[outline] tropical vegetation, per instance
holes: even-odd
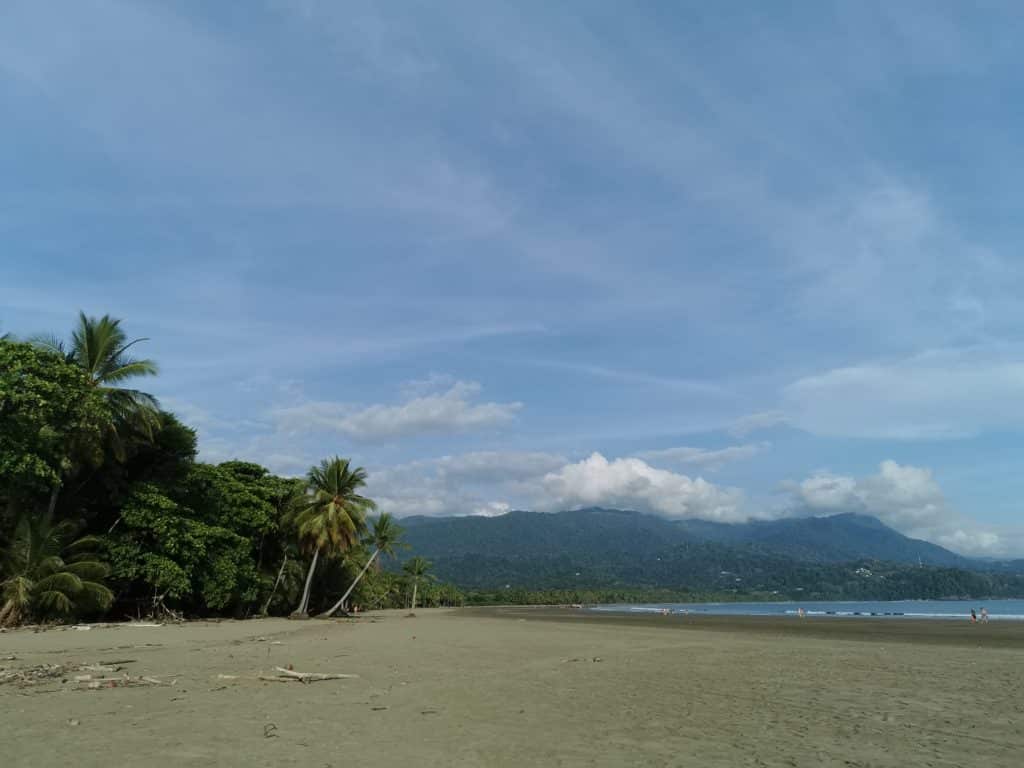
[[[97,617],[183,616],[332,615],[347,605],[372,608],[409,606],[415,594],[421,605],[458,605],[464,597],[456,587],[373,567],[399,550],[401,530],[388,514],[375,514],[375,502],[362,494],[368,473],[344,457],[331,457],[312,467],[304,478],[279,477],[258,464],[244,461],[209,463],[197,459],[197,433],[141,388],[140,382],[158,375],[157,363],[135,354],[147,339],[129,337],[118,318],[80,315],[66,342],[56,337],[0,338],[0,626],[29,622],[68,621]]]

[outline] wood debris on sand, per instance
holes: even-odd
[[[11,669],[0,668],[0,685],[14,685],[20,688],[27,688],[49,683],[73,684],[80,690],[91,690],[111,688],[149,686],[168,686],[176,684],[176,680],[168,682],[151,676],[135,676],[124,673],[116,675],[124,669],[120,665],[98,664],[43,664],[28,667]]]
[[[358,675],[350,674],[316,673],[312,672],[298,672],[293,670],[280,667],[274,667],[278,675],[274,676],[263,675],[259,675],[259,680],[278,682],[288,682],[295,681],[303,683],[308,683],[318,681],[346,679],[354,679],[359,677]]]

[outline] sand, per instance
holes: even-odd
[[[585,616],[571,609],[421,610],[414,619],[393,611],[332,622],[277,620],[0,633],[0,669],[51,663],[119,662],[125,674],[177,681],[175,685],[90,690],[56,680],[29,687],[0,684],[0,765],[11,768],[66,765],[93,766],[481,766],[1014,766],[1024,765],[1024,624],[835,619],[763,619]],[[359,674],[359,678],[302,684],[259,681],[255,676],[289,664],[301,671]]]

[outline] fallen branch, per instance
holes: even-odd
[[[352,679],[360,677],[354,674],[335,674],[304,672],[299,672],[275,666],[275,670],[279,673],[279,677],[272,679],[283,680],[289,680],[294,679],[304,683],[316,681],[343,679]]]

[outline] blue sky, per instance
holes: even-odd
[[[292,474],[338,452],[371,470],[371,492],[396,514],[482,514],[600,504],[724,520],[856,510],[875,514],[901,530],[972,554],[1024,554],[1022,433],[1024,429],[1024,262],[1019,255],[1024,116],[1019,60],[1024,14],[1013,4],[912,3],[349,3],[271,0],[253,4],[73,2],[56,9],[14,0],[0,9],[0,233],[0,326],[17,334],[69,329],[78,310],[121,317],[163,367],[152,391],[200,431],[203,458],[244,457]]]

